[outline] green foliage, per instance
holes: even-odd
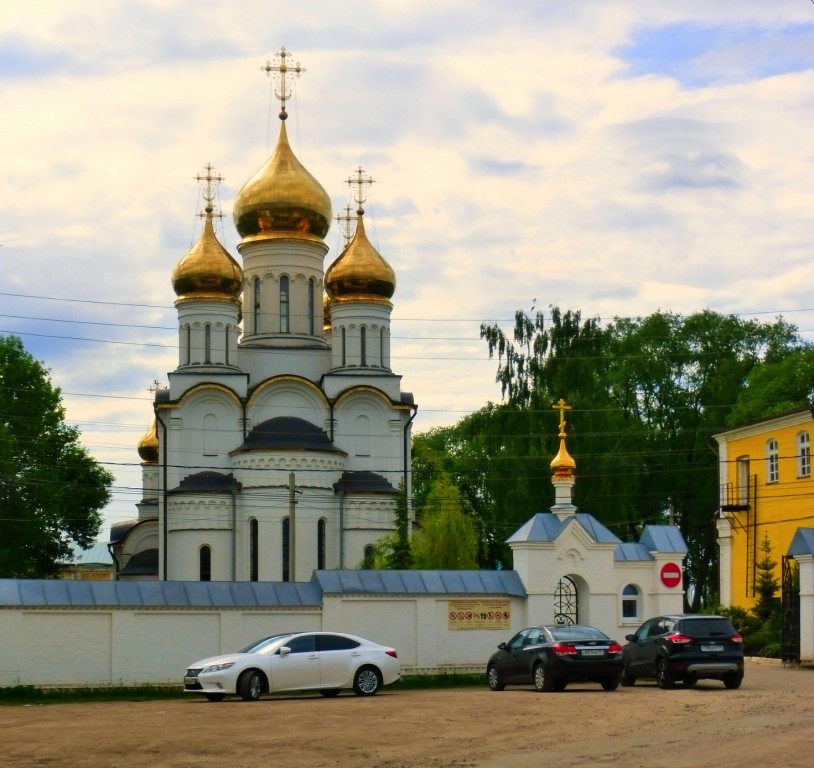
[[[396,520],[396,532],[389,540],[389,546],[385,558],[386,567],[391,570],[408,569],[412,566],[412,553],[410,541],[410,521],[405,488],[403,482],[399,485],[399,490],[396,500],[395,516]]]
[[[777,364],[804,348],[795,328],[779,318],[770,324],[704,311],[686,317],[660,311],[644,318],[617,318],[603,326],[598,318],[583,319],[580,312],[552,308],[548,322],[539,311],[533,318],[517,311],[511,336],[495,325],[483,325],[480,333],[498,362],[497,377],[505,402],[488,405],[452,426],[415,436],[413,461],[415,502],[421,509],[434,482],[445,476],[459,489],[465,510],[479,525],[479,563],[484,568],[509,561],[503,541],[533,514],[552,505],[550,461],[557,451],[557,415],[551,407],[562,397],[574,409],[567,414],[568,449],[577,464],[574,504],[594,515],[624,540],[632,538],[643,524],[676,521],[689,547],[686,568],[693,591],[692,611],[717,600],[717,547],[713,513],[718,501],[718,466],[712,435],[721,431],[753,372],[762,364]]]
[[[777,595],[780,583],[775,574],[778,563],[772,556],[773,548],[767,532],[760,545],[760,557],[756,563],[756,582],[755,589],[757,600],[752,610],[762,623],[766,623],[781,612],[781,600]]]
[[[478,537],[477,528],[471,517],[465,514],[459,491],[448,477],[443,476],[434,483],[427,497],[421,520],[421,527],[414,536],[412,542],[413,566],[418,569],[477,569]]]
[[[24,349],[21,341],[15,337],[0,337],[0,576],[15,578],[50,577],[56,575],[58,564],[73,557],[72,542],[85,549],[93,542],[101,526],[100,511],[109,500],[109,489],[114,477],[94,461],[80,444],[78,430],[65,424],[60,392],[50,384],[47,370]]]
[[[802,407],[810,406],[814,401],[814,347],[805,346],[777,360],[769,361],[753,369],[747,378],[746,386],[739,395],[737,402],[728,418],[728,424],[732,426],[773,416]]]

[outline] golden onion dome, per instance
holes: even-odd
[[[562,477],[567,477],[572,475],[576,467],[576,462],[570,455],[566,449],[564,437],[560,437],[560,443],[559,450],[557,454],[551,462],[550,466],[555,476]]]
[[[173,270],[172,279],[173,288],[179,299],[197,298],[234,299],[240,295],[242,288],[242,269],[216,238],[212,222],[212,205],[207,204],[204,228],[198,241],[193,247],[178,263]]]
[[[139,441],[137,449],[140,457],[144,463],[153,464],[158,462],[159,444],[156,421],[154,419],[152,425]]]
[[[266,163],[243,187],[236,197],[233,210],[234,223],[244,243],[283,237],[315,240],[324,238],[329,230],[332,214],[330,198],[322,186],[305,168],[295,156],[288,142],[283,113],[279,138],[276,148]]]
[[[389,300],[395,292],[396,282],[394,270],[368,240],[363,223],[363,210],[359,208],[355,235],[349,244],[328,269],[325,275],[326,290],[331,299],[348,300],[371,298]]]

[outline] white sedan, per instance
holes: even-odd
[[[263,693],[309,690],[318,690],[323,696],[335,696],[343,689],[351,688],[355,694],[362,696],[375,695],[381,686],[397,682],[400,677],[400,665],[395,648],[380,645],[360,637],[342,633],[320,632],[275,634],[257,641],[238,652],[219,655],[197,661],[190,665],[184,676],[184,691],[204,695],[211,701],[220,701],[230,694],[237,694],[247,701],[257,701]]]

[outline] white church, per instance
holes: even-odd
[[[154,424],[138,445],[143,471],[143,496],[136,519],[113,526],[111,540],[118,579],[270,581],[307,581],[315,569],[357,568],[375,542],[394,530],[394,501],[401,482],[409,491],[410,429],[416,410],[411,393],[401,391],[401,377],[391,369],[390,344],[395,272],[366,237],[362,204],[368,179],[360,167],[349,181],[356,189],[357,213],[355,235],[326,270],[326,235],[332,220],[330,197],[294,155],[286,135],[286,75],[295,73],[283,48],[276,67],[266,66],[280,77],[280,135],[270,158],[245,184],[234,201],[233,219],[240,239],[240,265],[217,240],[213,225],[213,183],[219,180],[207,166],[205,222],[200,239],[171,272],[179,329],[178,366],[169,373],[169,387],[156,391]]]
[[[348,631],[397,647],[404,674],[446,671],[482,672],[493,647],[527,625],[586,622],[621,640],[647,617],[682,611],[685,543],[675,526],[646,525],[637,542],[623,542],[595,518],[571,503],[577,465],[566,449],[565,403],[560,400],[560,450],[551,463],[556,503],[533,516],[507,540],[513,554],[513,570],[380,571],[358,569],[369,547],[395,530],[395,503],[401,483],[410,492],[410,431],[417,407],[390,366],[390,341],[395,273],[366,237],[363,216],[365,173],[356,172],[358,213],[355,234],[339,256],[324,268],[332,206],[324,189],[293,155],[286,134],[286,51],[276,59],[282,105],[279,140],[269,159],[238,193],[233,212],[242,266],[217,241],[213,224],[216,175],[207,167],[203,233],[172,271],[179,330],[178,363],[154,398],[155,423],[140,441],[143,491],[136,518],[112,527],[110,544],[116,571],[115,581],[0,580],[0,686],[178,685],[188,660],[234,650],[263,635],[295,629]]]

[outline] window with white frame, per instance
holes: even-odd
[[[773,438],[767,441],[767,483],[775,483],[779,481],[779,450],[778,441]]]
[[[810,437],[808,431],[804,431],[797,434],[798,474],[799,477],[809,477],[811,473],[810,442]]]
[[[641,592],[637,586],[633,584],[628,584],[623,588],[621,598],[622,618],[623,622],[634,621],[639,621],[641,614]]]

